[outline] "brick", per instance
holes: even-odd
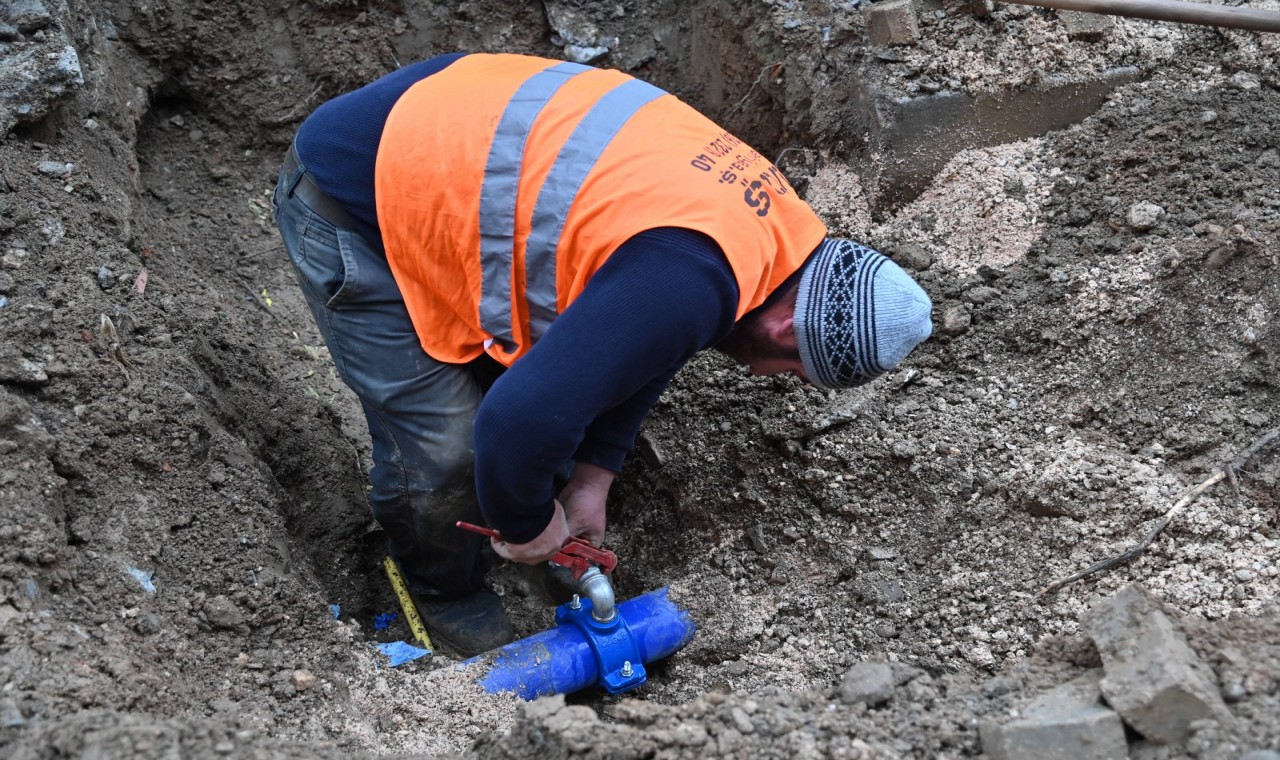
[[[1114,21],[1110,16],[1101,14],[1062,10],[1058,12],[1059,18],[1064,27],[1069,39],[1083,41],[1094,41],[1101,40],[1114,27]]]
[[[1183,635],[1163,611],[1160,601],[1139,585],[1133,583],[1110,598],[1095,605],[1082,619],[1082,626],[1095,643],[1102,658],[1105,674],[1100,686],[1107,701],[1129,725],[1149,740],[1162,743],[1180,743],[1189,737],[1193,721],[1209,719],[1226,722],[1229,715],[1207,666],[1198,659]]]
[[[1017,710],[1018,717],[1002,722],[987,719],[980,723],[979,730],[983,753],[992,760],[1021,760],[1028,757],[1043,760],[1125,760],[1128,748],[1120,716],[1101,704],[1101,670],[1095,670],[1045,693]]]
[[[885,0],[871,5],[867,13],[867,26],[869,40],[872,46],[895,46],[915,44],[919,37],[919,31],[914,0]]]

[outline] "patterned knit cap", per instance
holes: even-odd
[[[805,372],[810,382],[829,390],[856,386],[890,370],[931,334],[931,301],[922,288],[899,266],[880,253],[849,239],[827,238],[805,265],[799,285],[793,323]]]

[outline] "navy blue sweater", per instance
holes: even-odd
[[[659,228],[635,236],[615,252],[536,345],[494,383],[481,404],[474,426],[477,495],[486,520],[508,540],[519,543],[533,539],[545,528],[554,512],[554,477],[571,458],[619,472],[645,416],[675,373],[694,353],[719,341],[733,327],[739,288],[720,246],[703,234],[683,229]],[[414,83],[443,69],[463,55],[453,54],[410,65],[321,106],[300,128],[296,140],[298,154],[319,185],[345,208],[362,234],[379,250],[383,249],[374,196],[374,162],[385,121],[396,100]]]

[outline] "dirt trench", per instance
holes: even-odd
[[[42,3],[49,18],[9,39],[5,55],[74,47],[83,82],[63,77],[44,114],[20,118],[0,147],[0,330],[0,488],[5,514],[0,566],[0,747],[7,756],[290,755],[468,751],[487,756],[970,756],[982,751],[976,723],[1099,662],[1076,622],[1092,601],[1137,579],[1166,601],[1241,719],[1235,728],[1206,727],[1176,750],[1134,740],[1133,756],[1223,756],[1280,743],[1276,455],[1264,450],[1236,480],[1199,498],[1139,561],[1038,600],[1043,585],[1131,545],[1187,489],[1277,424],[1277,123],[1280,112],[1274,40],[1244,33],[1122,21],[1082,35],[1055,13],[1008,6],[983,19],[952,3],[921,3],[914,45],[873,48],[859,3],[452,4],[169,2],[132,5],[98,2]],[[829,395],[784,379],[755,379],[712,355],[691,362],[656,407],[611,504],[609,544],[619,555],[622,598],[667,585],[700,625],[696,640],[654,672],[635,703],[588,692],[540,712],[480,693],[441,656],[391,671],[368,643],[408,637],[401,624],[375,631],[374,617],[395,607],[377,567],[382,540],[363,505],[368,445],[357,403],[336,377],[288,269],[270,218],[269,191],[294,128],[314,106],[401,64],[458,48],[581,57],[606,47],[601,60],[672,90],[776,158],[834,230],[883,249],[913,271],[936,302],[936,335],[899,371],[863,390]],[[1121,66],[1138,70],[1077,124],[1016,142],[966,133],[937,138],[940,170],[909,190],[885,192],[883,167],[895,160],[879,105],[937,96],[1010,96],[1067,72],[1099,82]],[[842,702],[837,686],[847,669],[869,659],[896,667],[897,697],[879,710]],[[551,626],[551,612],[523,572],[502,566],[493,575],[523,636]],[[732,710],[772,717],[747,732]]]

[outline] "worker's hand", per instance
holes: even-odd
[[[498,539],[491,539],[491,544],[497,554],[509,560],[526,564],[537,564],[547,561],[559,551],[572,534],[566,520],[565,509],[557,499],[555,503],[555,512],[550,522],[543,532],[529,542],[517,544]]]
[[[586,463],[577,463],[573,477],[559,495],[566,511],[568,527],[572,535],[585,537],[590,544],[598,547],[602,544],[606,529],[606,503],[609,490],[615,476],[612,471]]]

